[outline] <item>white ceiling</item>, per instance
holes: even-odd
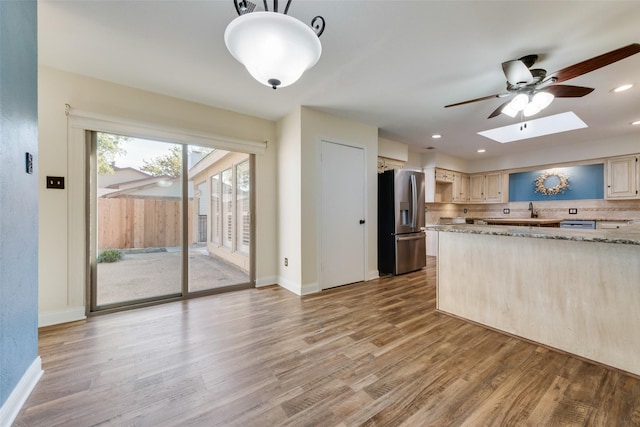
[[[502,145],[481,136],[477,132],[519,122],[504,115],[488,120],[488,116],[503,100],[495,99],[444,109],[447,104],[505,92],[505,80],[500,63],[532,53],[540,55],[536,68],[545,68],[549,73],[640,40],[640,1],[455,1],[293,0],[288,14],[308,23],[318,14],[326,19],[326,29],[320,40],[324,51],[318,63],[295,84],[275,91],[256,82],[228,52],[222,37],[227,24],[237,16],[232,0],[82,1],[39,0],[39,61],[43,65],[276,121],[300,104],[379,127],[381,136],[410,144],[415,151],[425,151],[429,145],[442,152],[465,159],[509,154],[582,141],[601,140],[631,133],[640,136],[640,126],[630,126],[629,122],[640,119],[640,53],[564,83],[592,87],[596,90],[583,98],[557,99],[536,118],[573,110],[589,128]],[[627,81],[637,84],[632,90],[616,95],[609,90]],[[441,140],[430,139],[433,133],[444,134]],[[475,153],[478,148],[486,148],[486,154]],[[281,11],[286,0],[280,0]]]

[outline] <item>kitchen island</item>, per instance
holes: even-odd
[[[617,230],[569,230],[556,228],[461,225],[442,225],[428,228],[438,232],[437,278],[437,309],[443,312],[628,372],[635,375],[640,375],[640,247],[640,227],[632,226]]]

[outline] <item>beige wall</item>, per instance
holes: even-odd
[[[306,294],[316,292],[322,289],[320,266],[320,208],[319,204],[320,184],[320,149],[322,140],[337,142],[364,148],[366,153],[367,193],[367,222],[368,226],[366,236],[367,245],[366,256],[367,279],[377,277],[377,165],[378,142],[377,128],[323,113],[307,107],[299,107],[278,122],[278,230],[278,283],[297,294]],[[288,266],[284,266],[284,257],[288,258]]]
[[[277,174],[278,198],[278,228],[277,251],[278,283],[293,292],[300,294],[302,290],[302,260],[301,239],[302,227],[301,223],[302,195],[301,185],[302,179],[301,153],[302,149],[301,138],[301,109],[299,106],[277,123],[278,145],[277,159],[278,163]],[[285,256],[288,260],[288,266],[283,265]]]
[[[302,293],[312,292],[321,288],[320,266],[320,208],[319,204],[320,176],[320,145],[322,140],[347,144],[364,148],[366,159],[366,183],[367,187],[366,202],[366,255],[365,268],[369,279],[377,277],[377,176],[378,132],[377,128],[328,114],[306,107],[302,107],[301,115],[302,129],[302,209],[301,213],[302,221]]]
[[[274,122],[89,78],[44,67],[39,67],[39,172],[42,177],[50,175],[67,177],[67,188],[63,190],[44,189],[45,179],[40,179],[39,286],[40,325],[49,324],[81,318],[84,314],[85,290],[83,241],[84,233],[83,215],[76,215],[84,205],[84,175],[77,170],[83,171],[84,149],[68,145],[68,141],[78,141],[68,135],[68,120],[65,114],[65,103],[75,109],[157,125],[161,127],[173,127],[251,141],[268,141],[265,154],[256,156],[256,280],[258,285],[271,284],[276,282],[276,256],[273,246],[277,239],[276,220],[276,130]]]

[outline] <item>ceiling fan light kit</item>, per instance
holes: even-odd
[[[538,55],[528,55],[516,60],[506,61],[501,65],[507,81],[507,93],[497,94],[446,105],[445,108],[496,98],[501,98],[516,95],[511,101],[507,100],[491,113],[488,118],[494,118],[502,113],[514,118],[521,110],[525,116],[534,115],[551,104],[554,98],[575,98],[582,97],[592,92],[593,88],[560,84],[556,84],[596,70],[626,58],[640,52],[640,43],[634,43],[562,69],[548,75],[545,69],[530,69],[538,59]]]
[[[538,113],[543,109],[549,106],[554,99],[554,95],[548,92],[536,92],[533,96],[523,93],[518,94],[514,99],[502,108],[501,112],[511,117],[515,117],[518,112],[522,111],[525,117],[529,117]]]
[[[278,12],[278,0],[273,0],[272,12],[268,10],[267,0],[263,1],[265,11],[254,12],[256,4],[243,0],[233,0],[238,16],[227,26],[224,36],[225,43],[232,56],[246,67],[249,73],[259,82],[274,89],[291,85],[299,79],[305,71],[314,66],[320,58],[322,48],[319,39],[325,27],[324,17],[316,16],[311,23],[311,27],[286,14],[292,0],[288,0],[283,14]]]

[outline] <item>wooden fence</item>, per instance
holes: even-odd
[[[98,236],[99,250],[110,248],[121,249],[159,247],[172,247],[181,245],[181,201],[169,199],[102,198],[98,198]],[[188,211],[188,242],[192,242],[193,225],[191,220],[192,216],[193,202],[189,200]]]

